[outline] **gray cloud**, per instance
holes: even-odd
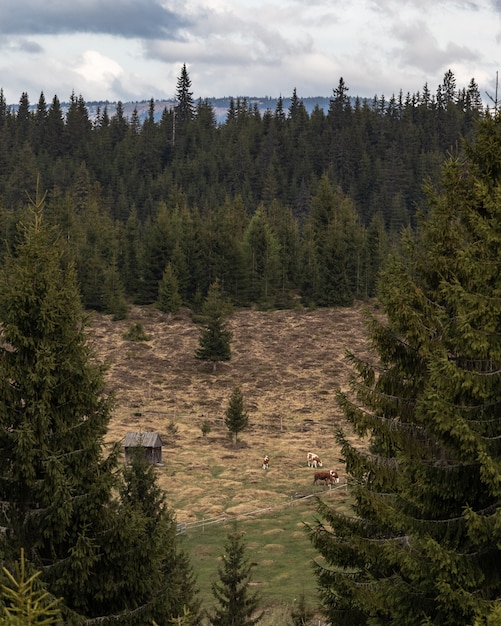
[[[189,25],[184,17],[163,7],[160,0],[55,0],[43,3],[38,0],[15,0],[11,2],[5,2],[0,9],[0,33],[11,35],[42,35],[83,33],[106,34],[130,38],[136,37],[145,39],[164,38],[178,39],[180,30]]]
[[[461,46],[451,42],[439,42],[424,21],[420,20],[410,25],[399,24],[392,29],[393,34],[401,43],[400,49],[396,53],[404,65],[418,68],[427,73],[434,73],[442,67],[453,62],[472,61],[477,59],[478,55],[466,46]]]
[[[146,56],[166,63],[170,63],[182,59],[188,59],[190,63],[231,67],[280,66],[285,57],[303,55],[310,52],[313,45],[311,36],[305,32],[300,33],[294,32],[294,36],[287,36],[287,19],[295,23],[303,23],[302,13],[295,14],[292,10],[288,10],[288,16],[279,23],[280,10],[270,5],[260,11],[258,17],[254,11],[239,13],[232,10],[227,10],[219,12],[211,9],[199,9],[198,13],[193,15],[193,21],[189,30],[185,29],[183,39],[176,42],[161,40],[151,40],[143,43]],[[293,17],[299,17],[295,22]]]
[[[30,54],[38,54],[44,51],[43,50],[42,46],[38,43],[30,39],[22,38],[17,38],[14,40],[10,41],[10,47],[20,52],[24,52]]]

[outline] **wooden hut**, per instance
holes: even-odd
[[[128,463],[131,459],[131,448],[136,448],[140,446],[144,449],[145,457],[152,464],[162,464],[162,441],[158,432],[128,432],[126,435],[123,446],[125,451],[125,462]]]

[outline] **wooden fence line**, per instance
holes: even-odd
[[[205,529],[205,526],[210,526],[216,524],[223,524],[229,521],[237,520],[242,518],[251,516],[276,509],[281,509],[292,506],[296,503],[319,495],[319,492],[315,492],[304,496],[296,497],[292,496],[290,501],[281,505],[273,506],[268,507],[230,517],[224,516],[199,520],[192,522],[177,522],[177,534],[186,534],[186,533],[199,528]],[[346,482],[322,492],[323,496],[329,494],[335,490],[342,488],[348,488],[348,483]]]

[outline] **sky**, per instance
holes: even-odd
[[[290,97],[295,89],[298,97],[331,96],[341,77],[348,88],[347,96],[371,97],[418,93],[426,84],[433,94],[449,69],[454,73],[458,89],[467,88],[473,78],[487,105],[496,97],[496,75],[501,66],[501,0],[218,0],[0,0],[0,87],[8,104],[16,104],[24,92],[34,105],[42,93],[49,104],[55,94],[61,102],[68,101],[73,93],[87,101],[135,101],[173,99],[182,67],[186,63],[194,99],[218,97]]]

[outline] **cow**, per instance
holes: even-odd
[[[316,485],[320,482],[323,481],[325,485],[329,485],[330,488],[332,484],[339,483],[339,477],[336,471],[332,470],[329,471],[315,472],[314,477],[313,484]]]
[[[265,455],[264,459],[263,457],[263,462],[262,466],[263,470],[267,470],[269,467],[269,456],[267,455]]]
[[[320,459],[317,454],[316,454],[309,452],[307,455],[307,459],[308,467],[320,468],[322,467],[322,463]]]
[[[335,483],[339,483],[339,477],[338,473],[334,470],[330,470],[331,477],[332,477]]]

